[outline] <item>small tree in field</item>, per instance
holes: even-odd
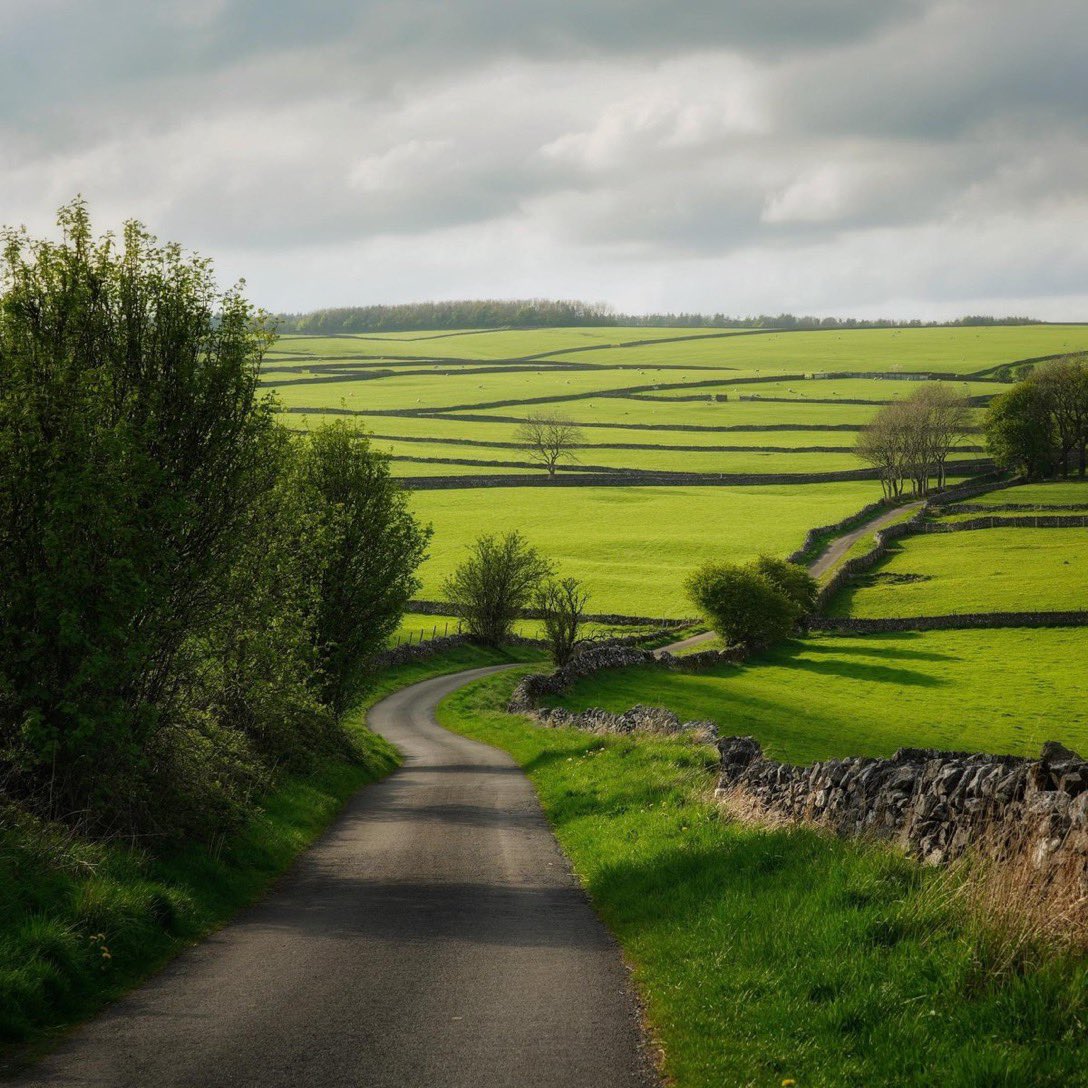
[[[517,438],[525,447],[530,460],[546,468],[550,476],[554,476],[560,460],[578,461],[577,455],[573,452],[583,440],[582,432],[570,418],[552,413],[533,413],[518,429]]]
[[[693,574],[686,584],[689,596],[727,645],[741,646],[750,650],[762,649],[790,636],[804,611],[786,592],[753,566],[708,563]]]
[[[569,577],[560,580],[550,579],[541,583],[533,594],[533,606],[540,613],[544,624],[545,638],[556,666],[562,666],[569,661],[578,642],[588,596],[577,579]]]
[[[445,583],[444,592],[454,611],[463,621],[470,635],[487,645],[498,646],[509,639],[515,621],[531,599],[540,582],[552,573],[550,565],[515,531],[500,537],[486,535],[479,538],[472,547],[469,557]]]

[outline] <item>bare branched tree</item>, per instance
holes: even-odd
[[[539,613],[544,625],[545,639],[556,665],[561,667],[569,661],[579,640],[585,610],[589,597],[577,579],[569,577],[561,579],[550,579],[541,583],[534,593],[533,606]]]
[[[899,498],[908,483],[913,494],[919,496],[928,494],[931,480],[935,478],[938,487],[944,487],[948,458],[954,449],[969,432],[970,412],[969,403],[946,386],[934,383],[919,387],[906,399],[892,403],[880,410],[859,436],[856,447],[857,456],[878,469],[886,499]]]
[[[583,440],[582,432],[574,422],[568,418],[554,413],[533,413],[517,430],[517,440],[523,444],[530,459],[546,468],[550,476],[554,476],[560,460],[578,461],[575,450]]]

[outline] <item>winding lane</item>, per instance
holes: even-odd
[[[441,729],[433,716],[441,697],[507,665],[432,679],[397,692],[372,708],[369,723],[402,750],[403,768],[357,793],[325,835],[305,853],[265,899],[68,1037],[17,1084],[109,1088],[337,1088],[644,1088],[657,1083],[644,1058],[636,1004],[618,948],[590,907],[543,816],[532,786],[507,754]]]

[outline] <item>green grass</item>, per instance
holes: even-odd
[[[1071,480],[1026,484],[994,491],[966,500],[972,503],[1001,505],[1007,503],[1088,505],[1088,480],[1073,479]]]
[[[794,373],[825,372],[899,372],[908,373],[941,372],[967,374],[1030,357],[1083,350],[1088,344],[1088,326],[1027,326],[1023,327],[824,331],[820,332],[788,332],[700,341],[686,345],[667,344],[563,356],[568,360],[632,362],[651,367],[677,361],[752,371]]]
[[[887,557],[836,595],[829,610],[834,615],[865,618],[1012,611],[1052,611],[1088,609],[1088,579],[1084,570],[1088,559],[1088,528],[1024,528],[987,529],[909,537],[892,545]]]
[[[692,614],[683,589],[684,578],[705,559],[746,560],[761,552],[784,555],[799,547],[809,526],[834,522],[879,497],[879,484],[864,481],[800,487],[613,487],[472,489],[416,492],[411,505],[422,520],[435,525],[429,558],[421,569],[421,599],[442,599],[442,583],[466,554],[468,545],[481,533],[519,530],[566,574],[583,579],[591,595],[589,611],[680,618]]]
[[[0,1046],[30,1040],[47,1041],[55,1030],[83,1017],[120,994],[259,897],[278,874],[323,831],[351,793],[395,767],[397,755],[388,744],[364,727],[365,710],[390,692],[420,679],[498,661],[536,659],[534,651],[503,655],[473,647],[461,648],[381,674],[366,701],[347,722],[358,751],[357,760],[326,759],[305,776],[282,777],[248,821],[211,850],[205,845],[175,848],[156,858],[116,843],[89,842],[60,828],[33,821],[10,805],[0,809]],[[8,1048],[15,1061],[32,1055]]]
[[[448,634],[452,635],[458,632],[458,619],[454,616],[429,615],[420,613],[406,613],[390,641],[390,645],[396,645],[398,641],[405,642],[411,636],[412,644],[425,641]],[[581,628],[583,638],[623,637],[649,634],[657,629],[652,627],[637,625],[612,625],[586,621]],[[544,637],[543,622],[539,620],[525,619],[515,622],[514,633],[522,637],[539,639]]]
[[[531,777],[550,822],[600,915],[618,939],[631,966],[670,1082],[680,1088],[798,1085],[812,1088],[848,1085],[1037,1088],[1083,1084],[1086,1054],[1084,1027],[1088,1014],[1088,969],[1083,958],[1010,945],[950,902],[941,875],[916,865],[890,850],[835,840],[808,830],[767,831],[731,822],[709,799],[714,751],[685,740],[595,736],[564,729],[540,729],[500,711],[514,678],[507,675],[467,687],[444,702],[439,718],[448,728],[507,750]]]
[[[814,636],[795,642],[742,666],[722,666],[696,673],[633,669],[599,673],[578,683],[560,704],[576,711],[593,705],[620,712],[638,703],[667,706],[686,720],[715,720],[724,735],[754,735],[773,757],[798,763],[852,755],[888,756],[902,745],[1036,756],[1045,740],[1058,740],[1088,755],[1088,722],[1069,699],[1079,687],[1088,645],[1088,629],[991,630],[915,632],[860,636]]]

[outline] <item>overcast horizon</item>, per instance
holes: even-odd
[[[549,297],[605,302],[625,313],[684,311],[939,319],[979,313],[1071,321],[1088,318],[1088,69],[1080,54],[1088,23],[1084,0],[1044,0],[1029,7],[1013,0],[725,0],[671,6],[639,0],[562,3],[282,3],[275,0],[99,0],[0,0],[0,221],[51,234],[56,207],[82,192],[100,230],[137,216],[157,234],[214,258],[222,282],[245,276],[252,300],[273,311],[444,299]]]

